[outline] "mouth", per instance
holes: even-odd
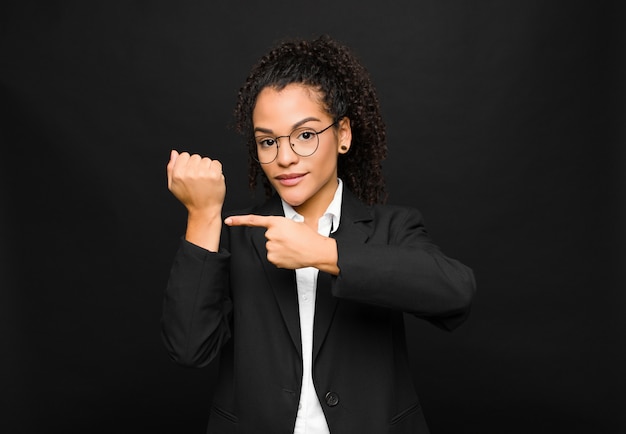
[[[281,185],[288,186],[293,186],[297,184],[304,178],[306,174],[304,173],[291,173],[289,174],[284,174],[276,176],[275,178]]]

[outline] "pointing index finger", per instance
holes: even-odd
[[[276,216],[263,216],[251,214],[248,215],[230,216],[226,218],[224,222],[229,226],[239,226],[262,227],[269,228]]]

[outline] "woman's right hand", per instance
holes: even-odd
[[[222,165],[218,160],[214,160],[195,154],[191,155],[187,152],[179,153],[172,149],[167,169],[168,188],[181,203],[187,208],[188,214],[186,236],[186,240],[210,251],[218,251],[220,238],[221,224],[221,213],[226,191],[225,180],[222,170]]]
[[[175,150],[171,150],[170,160],[167,166],[168,188],[174,195],[187,209],[191,213],[220,213],[225,197],[225,180],[222,170],[222,164],[218,161],[195,154],[191,155],[186,152],[179,153]]]

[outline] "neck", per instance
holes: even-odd
[[[319,220],[325,212],[332,200],[331,196],[330,200],[313,204],[307,203],[294,208],[294,210],[304,217],[304,223],[313,229],[317,231],[318,223]]]
[[[317,231],[318,223],[319,220],[324,214],[328,208],[334,197],[338,186],[338,182],[331,184],[319,191],[314,197],[302,204],[294,208],[294,210],[304,217],[304,223]]]

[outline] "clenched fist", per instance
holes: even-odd
[[[222,170],[222,164],[218,161],[195,154],[191,155],[187,152],[179,153],[172,149],[167,167],[168,188],[181,203],[187,208],[188,214],[186,236],[186,240],[210,251],[217,251],[219,247],[221,223],[221,213],[226,191],[225,180]]]
[[[167,169],[168,188],[181,203],[191,212],[202,212],[221,211],[225,196],[226,189],[224,176],[222,172],[222,164],[218,161],[195,154],[191,155],[186,152],[179,153],[172,149]]]

